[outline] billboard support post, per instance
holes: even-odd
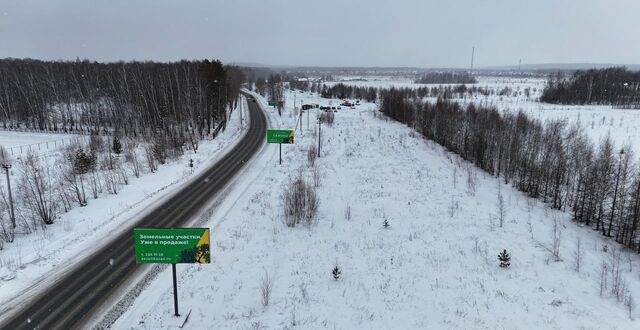
[[[176,318],[180,316],[178,308],[178,299],[176,270],[176,264],[174,263],[172,264],[173,282],[174,306],[175,314]]]
[[[281,166],[282,162],[282,143],[279,143],[279,163]]]

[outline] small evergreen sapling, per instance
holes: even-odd
[[[383,227],[386,229],[388,229],[390,226],[388,219],[384,219],[383,223]]]
[[[112,150],[114,154],[119,155],[122,153],[123,149],[122,150],[122,145],[118,137],[116,136],[114,136],[112,146]]]
[[[498,256],[500,263],[500,267],[504,268],[508,268],[510,265],[510,256],[507,252],[505,248]]]
[[[332,274],[334,278],[336,281],[340,278],[341,274],[341,270],[340,269],[337,265],[333,268],[332,273]]]

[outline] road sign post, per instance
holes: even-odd
[[[282,144],[294,144],[294,130],[267,130],[267,143],[275,143],[279,144],[279,163],[282,164]]]
[[[210,263],[210,237],[208,228],[186,228],[176,229],[136,228],[134,231],[136,263],[141,264],[172,264],[172,269],[174,304],[174,315],[179,317],[177,284],[176,263],[193,263],[206,264]]]

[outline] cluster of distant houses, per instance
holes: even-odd
[[[348,101],[342,101],[344,102],[339,105],[341,106],[321,106],[317,104],[303,104],[302,106],[302,110],[307,110],[317,108],[324,111],[332,111],[336,112],[338,110],[342,109],[343,106],[351,109],[355,109],[355,107],[361,103],[358,99],[355,103]]]

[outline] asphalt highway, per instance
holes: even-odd
[[[140,267],[135,261],[133,228],[179,228],[201,212],[224,187],[233,180],[242,167],[247,164],[266,140],[267,121],[264,113],[258,104],[249,100],[250,126],[247,133],[237,145],[221,159],[203,172],[199,177],[138,221],[104,247],[85,259],[78,261],[78,266],[58,280],[41,294],[22,306],[20,310],[6,311],[8,317],[0,323],[0,329],[64,329],[81,328],[89,318],[111,295],[128,282]]]

